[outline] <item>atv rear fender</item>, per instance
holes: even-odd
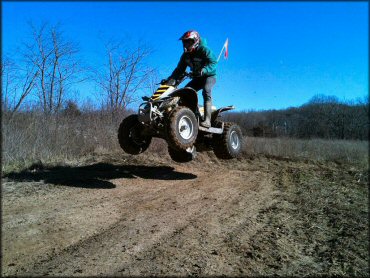
[[[216,120],[221,113],[226,111],[235,109],[236,108],[232,105],[224,107],[223,107],[216,110],[217,111],[212,112],[211,119],[212,122]]]

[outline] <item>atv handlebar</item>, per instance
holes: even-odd
[[[181,84],[185,79],[190,78],[192,77],[192,73],[190,72],[183,72],[185,73],[181,76],[179,80],[176,81],[178,81],[177,85]]]
[[[177,86],[183,82],[186,78],[191,78],[193,77],[193,73],[191,72],[184,72],[180,77],[178,80],[172,79],[162,79],[160,83],[156,83],[156,85],[162,84],[163,85],[165,84],[173,86]],[[171,81],[173,82],[170,82]]]

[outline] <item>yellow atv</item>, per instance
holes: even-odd
[[[192,73],[185,73],[180,80],[170,80],[161,84],[151,97],[143,97],[143,102],[139,107],[138,114],[134,114],[127,117],[122,121],[118,130],[118,138],[121,148],[127,153],[135,155],[142,153],[149,147],[152,137],[162,138],[168,142],[168,151],[172,159],[177,162],[188,162],[195,158],[197,149],[200,151],[207,150],[213,150],[217,157],[223,159],[231,159],[239,156],[241,152],[243,141],[241,129],[237,124],[229,122],[221,122],[220,113],[234,109],[233,106],[224,107],[217,110],[213,107],[211,119],[211,128],[204,128],[198,124],[202,121],[203,113],[203,108],[198,108],[198,101],[197,92],[193,89],[189,87],[177,88]]]

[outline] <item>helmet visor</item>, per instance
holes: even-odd
[[[187,51],[190,51],[195,42],[193,39],[185,39],[187,40],[182,40],[183,46]]]

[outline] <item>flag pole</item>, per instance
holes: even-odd
[[[218,62],[225,47],[225,44],[224,44],[218,57],[217,62]]]

